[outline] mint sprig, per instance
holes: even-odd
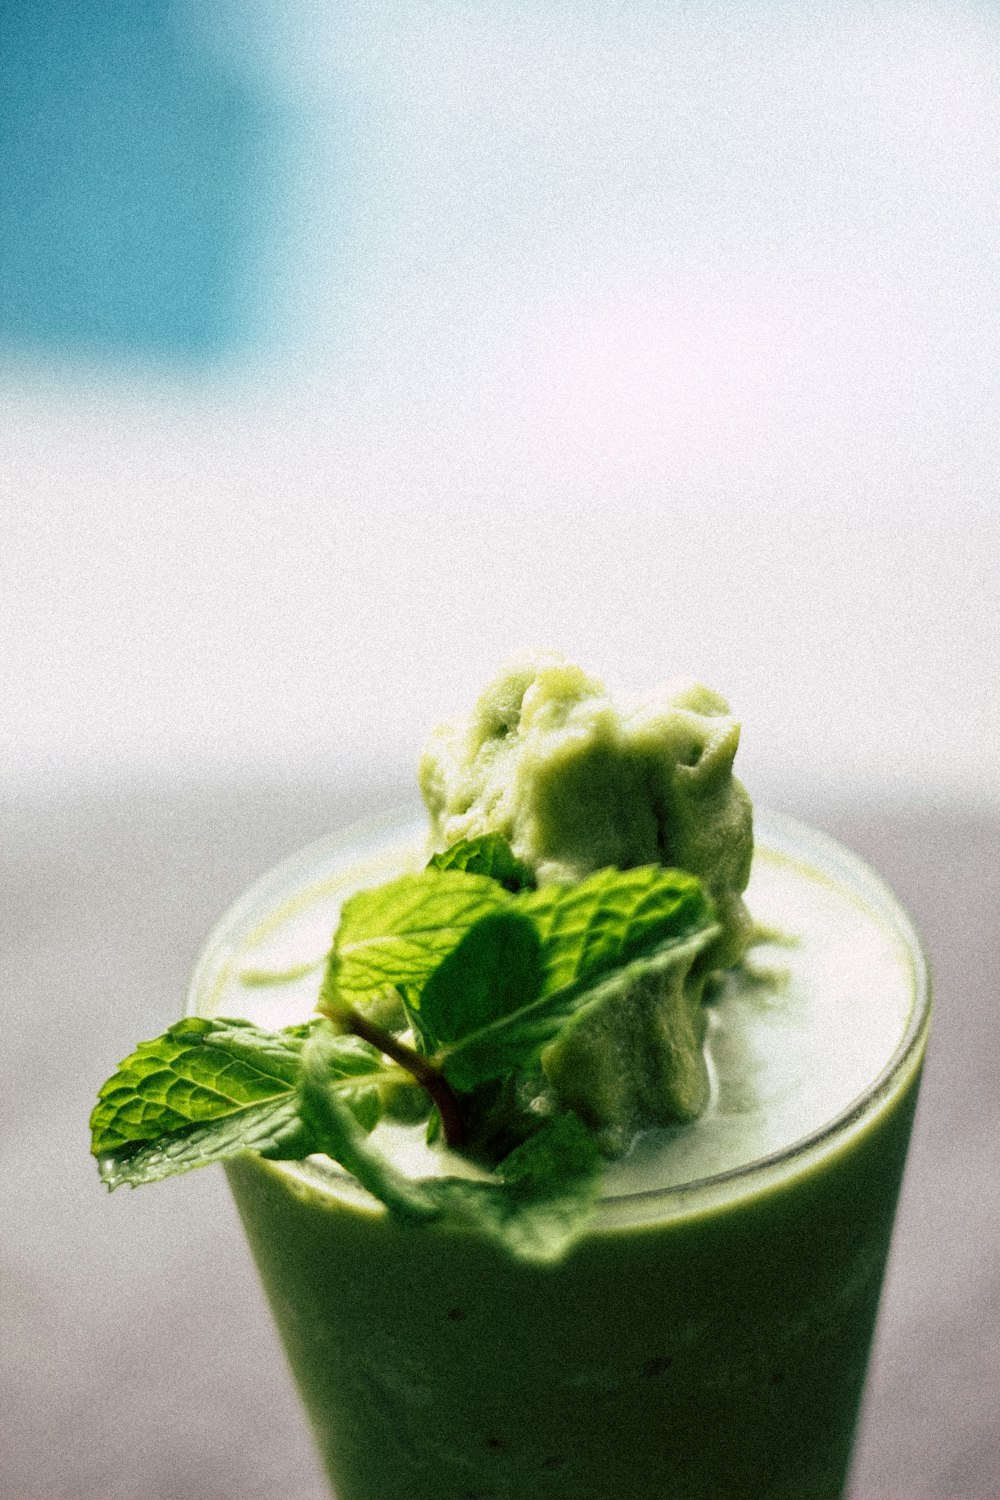
[[[414,1181],[407,1178],[371,1147],[364,1132],[329,1081],[325,1060],[329,1039],[320,1034],[305,1049],[302,1089],[303,1111],[322,1149],[339,1161],[374,1196],[384,1202],[399,1221],[414,1224],[438,1221],[459,1232],[468,1232],[493,1241],[518,1259],[544,1264],[558,1259],[572,1242],[591,1211],[598,1194],[600,1156],[591,1137],[578,1118],[569,1111],[542,1126],[538,1132],[504,1158],[495,1181],[446,1176]]]
[[[712,904],[695,877],[654,866],[624,872],[603,869],[575,886],[533,887],[502,840],[493,834],[438,857],[425,871],[361,892],[345,901],[312,1022],[270,1033],[243,1021],[188,1018],[136,1050],[102,1088],[92,1119],[93,1149],[109,1187],[151,1181],[250,1150],[272,1159],[299,1159],[320,1151],[337,1160],[403,1221],[441,1219],[499,1240],[515,1255],[542,1260],[561,1252],[585,1220],[596,1191],[599,1149],[620,1150],[633,1128],[686,1112],[701,1083],[701,981],[691,977],[717,930]],[[444,1176],[416,1183],[398,1173],[369,1137],[376,1124],[400,1111],[413,1119],[415,1094],[442,1124],[448,1145],[464,1147],[495,1170],[489,1181]]]

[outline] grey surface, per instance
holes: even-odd
[[[407,799],[406,786],[372,783],[338,792],[307,784],[132,788],[2,807],[0,890],[3,1030],[0,1159],[5,1198],[0,1231],[0,1497],[34,1500],[316,1500],[326,1495],[221,1175],[211,1171],[108,1199],[86,1154],[85,1124],[95,1089],[116,1059],[178,1015],[189,970],[210,924],[251,879],[283,854],[350,819]],[[1000,1283],[1000,1104],[996,1087],[1000,825],[928,808],[909,811],[828,808],[812,818],[874,861],[918,919],[933,958],[938,994],[936,1026],[902,1202],[857,1463],[854,1500],[983,1500],[1000,1495],[1000,1437],[997,1433]]]

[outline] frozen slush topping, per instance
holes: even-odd
[[[502,834],[540,882],[575,881],[607,865],[622,869],[657,863],[695,874],[712,897],[721,929],[709,956],[714,967],[729,967],[744,954],[753,928],[742,897],[749,878],[753,848],[751,803],[731,771],[740,733],[724,698],[689,680],[676,679],[627,707],[613,704],[601,683],[553,653],[515,662],[484,689],[469,718],[445,724],[431,734],[420,764],[420,786],[430,815],[432,840],[438,848],[492,831]]]

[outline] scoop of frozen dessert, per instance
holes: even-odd
[[[625,869],[656,862],[697,875],[713,900],[721,931],[698,968],[731,966],[744,954],[753,928],[742,897],[749,878],[753,847],[751,803],[732,771],[740,730],[723,698],[691,680],[676,679],[631,704],[615,705],[601,683],[555,654],[541,654],[514,662],[482,691],[470,716],[441,726],[430,736],[420,765],[420,785],[430,815],[432,840],[438,848],[492,831],[505,835],[517,857],[532,867],[539,882],[576,881],[607,865]]]

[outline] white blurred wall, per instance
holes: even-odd
[[[280,101],[294,122],[265,272],[274,339],[265,347],[204,369],[8,353],[0,382],[0,773],[15,788],[152,771],[187,776],[207,769],[395,768],[412,760],[423,733],[512,651],[535,644],[559,647],[625,691],[683,670],[725,691],[744,722],[743,775],[775,791],[999,803],[1000,509],[1000,13],[984,5],[795,8],[627,4],[361,5],[232,4],[212,18],[190,3],[176,17],[191,46],[215,49]]]

